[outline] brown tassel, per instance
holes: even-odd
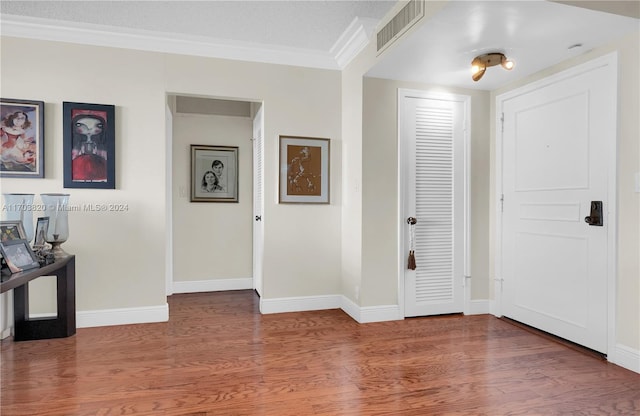
[[[408,260],[408,269],[413,270],[417,269],[416,268],[416,263],[415,259],[414,252],[413,250],[410,250]]]

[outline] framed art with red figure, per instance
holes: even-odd
[[[109,105],[63,102],[64,146],[64,188],[86,188],[115,189],[115,106]]]

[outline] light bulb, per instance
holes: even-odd
[[[504,69],[509,70],[513,69],[514,65],[514,62],[506,58],[505,57],[501,63],[501,64]]]

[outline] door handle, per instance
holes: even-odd
[[[585,218],[585,222],[592,226],[603,226],[603,219],[602,210],[603,206],[602,201],[591,201],[591,206],[590,215]]]
[[[414,217],[408,217],[406,221],[407,221],[407,224],[411,225],[415,225],[417,223],[417,219]]]

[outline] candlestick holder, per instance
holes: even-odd
[[[70,255],[59,246],[67,240],[69,235],[68,220],[68,212],[69,194],[50,193],[48,194],[41,194],[42,201],[45,207],[44,215],[49,217],[49,224],[45,239],[52,247],[51,251],[56,259],[64,258]]]

